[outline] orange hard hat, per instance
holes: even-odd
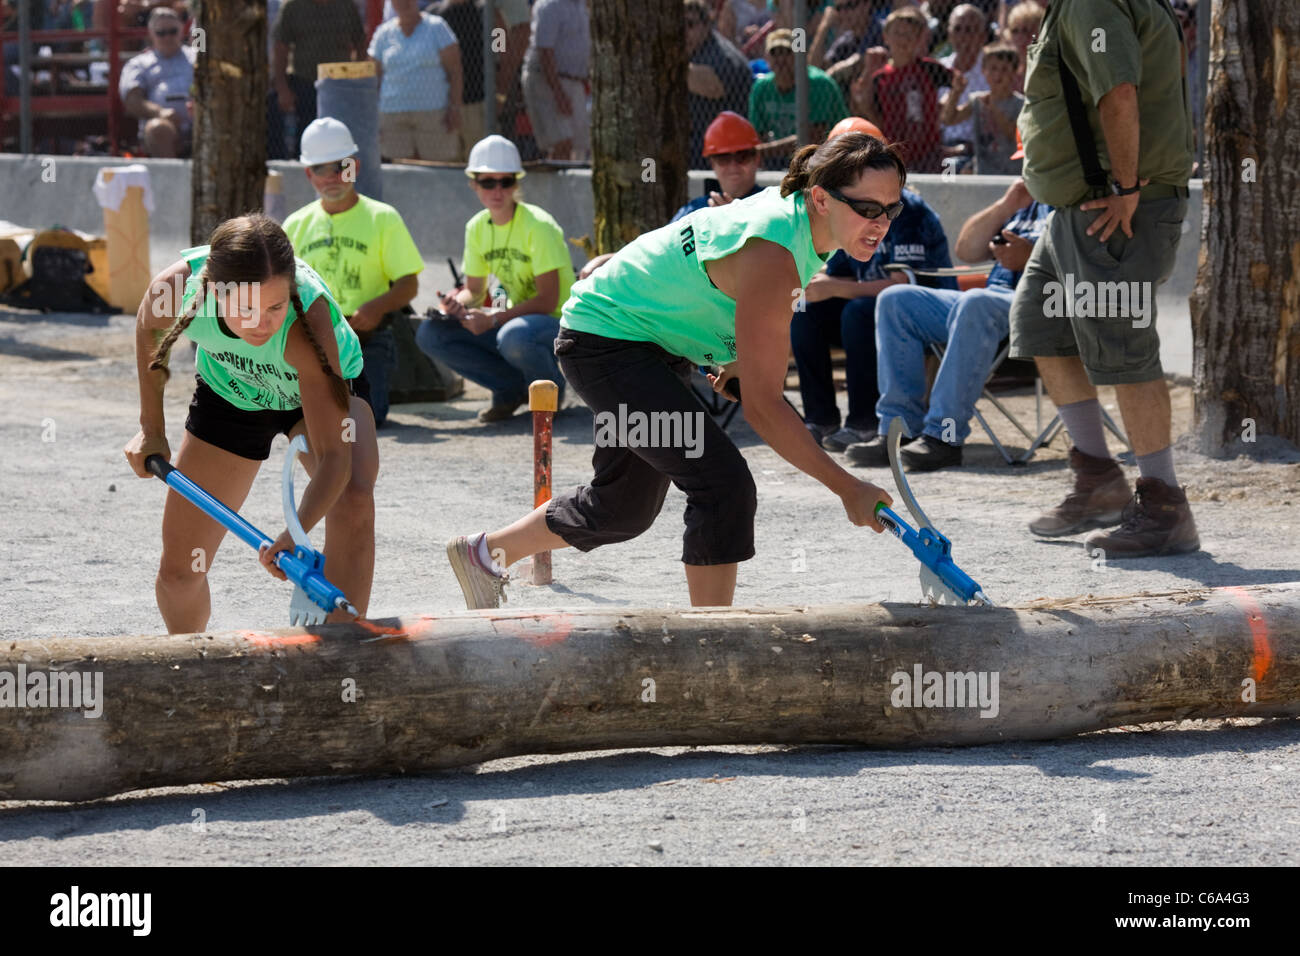
[[[1024,148],[1020,132],[1017,126],[1016,133],[1016,141],[1017,149],[1009,158],[1012,160],[1023,159],[1025,155]]]
[[[841,120],[833,126],[827,137],[828,142],[837,136],[847,132],[861,132],[885,142],[885,136],[879,128],[864,118],[856,116],[850,116]]]
[[[760,145],[761,140],[754,126],[744,117],[732,111],[723,111],[707,127],[703,142],[702,156],[707,157],[713,155],[755,149]]]

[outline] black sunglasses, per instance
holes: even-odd
[[[895,203],[887,206],[873,200],[859,199],[853,199],[844,195],[838,190],[827,187],[823,187],[831,197],[847,205],[856,213],[866,219],[875,219],[883,215],[890,221],[895,220],[904,208],[904,203],[901,199]]]
[[[711,161],[721,165],[727,165],[735,163],[741,164],[751,162],[757,158],[757,149],[749,149],[738,151],[714,154],[707,157]]]
[[[351,160],[344,160],[314,165],[309,168],[314,175],[321,176],[325,176],[333,174],[341,174],[346,169],[351,168]]]
[[[507,175],[499,178],[475,176],[475,181],[477,185],[486,190],[493,190],[499,187],[505,189],[509,189],[514,187],[516,183],[516,177],[512,175]]]
[[[180,33],[180,28],[169,28],[167,29],[161,29],[153,31],[155,36],[166,37],[174,36]]]

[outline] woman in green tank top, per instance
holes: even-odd
[[[197,384],[175,466],[228,507],[239,510],[276,434],[306,434],[310,451],[303,460],[311,478],[299,502],[298,516],[306,531],[326,519],[326,572],[364,616],[368,604],[374,564],[373,487],[379,465],[373,415],[367,402],[359,343],[319,277],[296,257],[287,236],[272,219],[256,214],[227,220],[214,231],[209,246],[186,250],[181,259],[155,277],[138,310],[136,344],[141,403],[140,429],[123,450],[136,475],[149,478],[144,462],[153,453],[172,460],[164,423],[163,396],[171,347],[182,333],[196,341]],[[167,495],[162,524],[163,549],[156,581],[156,598],[169,633],[199,632],[207,627],[211,598],[206,575],[226,530],[177,494]],[[270,574],[285,579],[272,560],[278,552],[295,548],[287,528],[260,557]]]
[[[683,560],[692,605],[729,605],[733,600],[738,562],[753,557],[756,490],[743,456],[714,420],[704,414],[688,383],[692,364],[727,366],[709,379],[722,394],[732,378],[743,379],[745,420],[778,454],[837,494],[851,524],[883,531],[874,514],[878,502],[893,503],[882,489],[847,472],[822,450],[784,397],[792,312],[800,306],[803,288],[833,250],[842,248],[855,258],[869,260],[900,208],[906,169],[896,149],[856,131],[798,151],[781,186],[724,206],[701,209],[676,222],[638,237],[597,271],[575,285],[565,305],[556,350],[562,372],[595,413],[594,478],[496,532],[452,538],[446,549],[469,607],[496,607],[503,598],[504,569],[525,555],[572,546],[584,551],[637,536],[654,523],[670,482],[687,494]]]

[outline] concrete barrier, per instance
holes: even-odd
[[[480,207],[461,168],[385,165],[383,169],[383,199],[400,211],[428,266],[416,305],[419,310],[435,302],[434,289],[447,288],[450,278],[445,259],[450,256],[460,267],[465,223]],[[0,153],[0,219],[39,228],[58,224],[95,233],[102,231],[102,215],[90,189],[102,166],[124,164],[127,160],[98,157],[27,157]],[[1194,286],[1202,215],[1200,180],[1192,182],[1187,216],[1175,270],[1158,297],[1158,322],[1166,371],[1183,375],[1191,374],[1191,334],[1187,300]],[[135,160],[149,166],[156,206],[151,225],[151,264],[156,272],[174,260],[178,251],[190,245],[190,163],[185,160]],[[521,183],[523,199],[547,210],[558,221],[569,239],[591,235],[594,211],[588,169],[531,168]],[[1008,177],[945,177],[919,174],[909,177],[909,183],[938,213],[951,242],[968,216],[996,200],[1012,180]],[[316,198],[298,162],[270,162],[269,166],[283,173],[286,210],[292,211]],[[692,173],[691,195],[699,195],[708,172]],[[779,173],[760,173],[761,184],[779,184]],[[578,248],[570,246],[575,270],[586,259]]]

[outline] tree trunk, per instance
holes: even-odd
[[[612,252],[644,232],[663,226],[687,199],[687,91],[682,0],[590,0],[593,104],[592,126],[592,183],[595,210],[594,243],[596,253]]]
[[[1300,444],[1300,228],[1300,136],[1300,96],[1290,97],[1290,88],[1300,89],[1300,6],[1290,0],[1215,0],[1212,25],[1211,84],[1206,101],[1203,233],[1196,288],[1191,305],[1194,340],[1194,436],[1202,452],[1225,456],[1248,450],[1257,433],[1272,433]]]
[[[86,800],[132,789],[222,780],[434,770],[519,754],[662,746],[779,743],[917,747],[1051,738],[1114,726],[1172,719],[1300,714],[1300,582],[1269,587],[1206,589],[1130,597],[1042,602],[1022,608],[981,609],[848,604],[817,608],[473,612],[293,631],[17,641],[0,650],[0,798]],[[79,675],[103,675],[96,718],[46,696],[35,706],[31,683],[56,672],[71,683]]]
[[[202,30],[203,50],[196,51],[192,172],[191,243],[205,244],[214,228],[225,220],[263,207],[267,151],[267,98],[268,82],[266,0],[196,0],[191,5],[196,27]]]

